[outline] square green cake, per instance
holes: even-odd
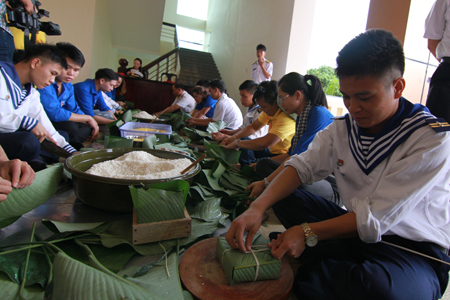
[[[255,278],[257,266],[256,260],[251,252],[244,254],[238,249],[232,249],[224,237],[217,238],[216,255],[224,270],[229,284],[232,285],[236,283],[253,282]],[[254,251],[259,263],[259,267],[257,281],[278,279],[280,275],[281,264],[281,260],[278,260],[273,257],[269,248],[254,246]],[[259,236],[260,237],[255,238],[252,245],[266,245],[268,241]],[[260,250],[265,249],[264,252]]]

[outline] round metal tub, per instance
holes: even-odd
[[[189,158],[193,163],[195,159],[185,155],[168,151],[149,149],[123,148],[116,148],[114,149],[107,149],[95,150],[76,154],[66,159],[64,167],[66,171],[70,173],[72,177],[75,195],[82,201],[87,204],[94,207],[111,211],[130,213],[133,207],[132,201],[128,186],[132,185],[138,187],[151,184],[171,181],[176,179],[185,180],[192,184],[194,176],[200,172],[201,168],[199,164],[186,174],[175,177],[169,178],[146,180],[139,180],[110,178],[84,173],[94,164],[113,159],[132,151],[145,151],[155,156],[168,159]]]

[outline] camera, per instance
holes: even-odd
[[[24,8],[22,4],[19,0],[9,0],[8,2],[11,8],[12,9],[8,8],[7,13],[8,20],[9,22],[8,26],[13,26],[18,28],[24,30],[28,29],[30,32],[34,30],[38,31],[42,31],[48,35],[61,35],[61,33],[59,25],[52,22],[41,22],[40,19],[45,16],[45,17],[49,17],[49,12],[45,10],[39,8],[42,4],[38,1],[32,1],[38,10],[37,14],[34,10],[33,15],[28,15]]]

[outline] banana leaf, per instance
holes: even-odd
[[[165,134],[155,134],[155,136],[158,142],[161,143],[166,143],[170,142],[170,138],[169,135]]]
[[[236,191],[235,190],[231,190],[223,187],[219,184],[219,179],[213,177],[212,175],[212,171],[207,169],[203,169],[199,174],[200,174],[200,182],[205,185],[207,185],[213,190],[220,193],[217,195],[221,195],[225,194],[228,195],[232,195],[236,193]]]
[[[156,144],[157,144],[157,139],[156,135],[150,135],[146,137],[145,138],[142,144],[142,148],[147,149],[154,149]]]
[[[144,223],[157,222],[185,218],[184,213],[183,192],[176,192],[157,189],[150,189],[146,190],[142,189],[137,189],[132,186],[129,187],[138,223]]]
[[[221,145],[215,144],[208,142],[205,138],[204,143],[204,144],[207,149],[206,153],[208,157],[213,158],[221,158],[221,159],[226,162],[224,163],[229,165],[232,164],[237,164],[239,163],[240,151],[233,150],[231,149],[227,149]]]
[[[114,136],[105,136],[105,140],[104,145],[105,148],[132,148],[133,146],[133,141],[134,140],[125,138]]]
[[[217,121],[209,123],[207,127],[206,131],[210,133],[215,133],[222,129],[224,129],[226,127],[226,123],[224,121],[220,120]]]
[[[38,284],[43,288],[45,288],[47,284],[48,275],[50,268],[45,256],[42,252],[32,251],[30,255],[29,262],[27,267],[27,271],[26,286]],[[21,251],[0,256],[0,271],[4,272],[12,281],[19,285],[23,278],[27,251]]]
[[[239,174],[231,173],[227,171],[228,172],[224,172],[219,181],[220,185],[224,185],[221,183],[226,181],[230,183],[233,187],[233,189],[234,189],[242,191],[246,189],[250,183],[248,179],[244,177]]]
[[[163,144],[159,144],[155,146],[155,149],[166,149],[178,151],[184,152],[187,155],[191,155],[189,156],[194,157],[194,152],[190,149],[183,147],[181,147],[175,146],[169,143],[165,143]]]
[[[178,271],[178,257],[175,252],[167,258],[167,271],[164,263],[160,265],[154,264],[147,274],[138,277],[128,278],[129,281],[139,286],[152,293],[153,296],[157,299],[183,299],[183,292],[180,281]],[[170,276],[166,275],[168,270]]]
[[[100,237],[103,245],[106,247],[114,247],[120,244],[127,244],[133,247],[140,255],[155,255],[165,253],[158,242],[139,245],[132,245],[132,225],[131,220],[115,221]],[[198,239],[199,237],[211,235],[218,227],[220,223],[222,225],[226,217],[223,213],[221,218],[212,222],[208,222],[197,219],[192,219],[191,226],[191,236],[189,237],[179,239],[179,245],[182,246],[187,245]],[[167,249],[177,246],[177,240],[170,240],[166,241],[161,241],[161,244]]]
[[[213,139],[211,133],[196,129],[187,127],[186,126],[183,130],[188,138],[192,141],[197,142],[195,141],[199,141],[205,138]]]
[[[61,164],[59,164],[43,170],[36,173],[36,177],[33,183],[28,187],[21,189],[15,189],[8,195],[6,200],[0,203],[0,229],[13,223],[24,214],[44,203],[50,198],[51,198],[56,191],[63,174],[63,168]]]
[[[191,200],[187,202],[199,203],[198,202],[203,200],[203,201],[212,199],[213,198],[217,198],[217,196],[213,193],[206,187],[198,183],[195,185],[190,187],[189,193],[190,199]]]
[[[117,120],[112,122],[107,125],[108,127],[109,134],[112,136],[116,136],[120,137],[121,136],[119,128],[125,123],[121,120]]]
[[[255,279],[257,264],[255,258],[251,252],[244,254],[238,249],[231,249],[231,247],[225,239],[225,237],[219,237],[217,241],[216,250],[216,254],[223,267],[225,273],[229,284],[232,285],[236,283],[251,282]],[[266,250],[260,252],[268,242],[259,236],[253,241],[252,245],[257,245],[253,249],[259,265],[257,281],[275,279],[279,278],[281,267],[281,260],[278,260],[273,257],[270,252],[270,248],[266,247]]]
[[[128,110],[122,114],[121,119],[124,123],[129,122],[132,120],[132,114],[131,110]]]
[[[219,178],[223,175],[226,170],[226,167],[219,161],[215,161],[215,162],[211,170],[211,173],[214,178]]]
[[[178,192],[183,192],[183,203],[186,203],[186,199],[190,188],[190,186],[188,182],[183,180],[173,180],[169,182],[157,183],[148,186],[148,188],[157,189],[161,189],[169,191]]]
[[[19,293],[20,285],[10,280],[6,274],[0,273],[0,282],[1,300],[15,300],[19,299]],[[45,291],[37,285],[24,288],[22,295],[22,299],[33,300],[40,300],[44,299],[44,295]]]
[[[100,268],[100,265],[93,255],[89,255],[92,264],[96,265],[97,268],[92,267],[73,259],[60,251],[56,256],[53,265],[54,278],[52,295],[51,296],[53,300],[66,299],[82,299],[86,300],[115,299],[155,299],[151,293],[131,282],[118,276],[104,268]]]
[[[213,221],[221,218],[222,213],[220,207],[221,198],[216,198],[218,199],[215,199],[203,201],[195,206],[196,207],[187,207],[190,216],[193,218],[201,219],[205,221]]]

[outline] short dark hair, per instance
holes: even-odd
[[[256,50],[262,50],[262,51],[266,52],[266,49],[265,45],[261,44],[259,44],[258,46],[257,44]]]
[[[45,44],[31,44],[33,45],[27,46],[24,57],[22,61],[27,62],[35,58],[39,58],[45,62],[46,59],[54,63],[60,64],[64,69],[67,69],[67,63],[64,55],[55,45]]]
[[[85,63],[85,59],[84,56],[80,50],[76,47],[70,43],[66,42],[60,42],[56,44],[57,48],[63,53],[66,58],[70,58],[76,64],[81,67],[83,67]]]
[[[336,60],[337,64],[336,73],[337,77],[354,76],[362,77],[371,76],[380,77],[386,74],[386,72],[393,70],[398,70],[402,77],[405,67],[405,57],[401,43],[394,36],[391,32],[381,29],[371,29],[359,35],[346,44],[339,53]]]
[[[252,80],[246,80],[239,86],[239,90],[245,90],[250,94],[254,94],[258,86],[258,84]]]
[[[176,88],[179,88],[183,90],[187,89],[186,88],[185,85],[178,81],[176,82],[172,85]]]
[[[98,69],[96,73],[95,74],[95,80],[104,79],[107,81],[116,80],[118,80],[118,74],[111,69],[107,68],[102,68],[104,69]]]
[[[303,92],[307,99],[311,101],[311,105],[315,106],[319,105],[328,108],[326,95],[323,90],[322,85],[319,79],[314,75],[308,75],[302,76],[300,73],[292,72],[285,75],[279,80],[278,87],[284,92],[290,95],[294,95],[297,90]],[[308,81],[312,82],[310,85]]]
[[[278,95],[277,91],[278,85],[277,81],[273,80],[269,81],[264,81],[260,83],[255,92],[253,95],[253,102],[255,103],[263,98],[266,103],[273,105],[277,100]]]
[[[212,88],[218,88],[221,93],[224,93],[226,88],[225,83],[220,79],[216,78],[209,82],[209,87]]]
[[[143,64],[141,59],[139,58],[135,58],[134,61],[137,60],[141,63],[140,64],[139,70],[141,70],[142,64]]]
[[[200,85],[198,85],[194,87],[192,91],[192,94],[195,93],[202,96],[204,100],[209,94],[209,93],[206,88]]]
[[[209,81],[206,79],[200,79],[196,84],[196,86],[201,86],[207,88],[209,88]]]

